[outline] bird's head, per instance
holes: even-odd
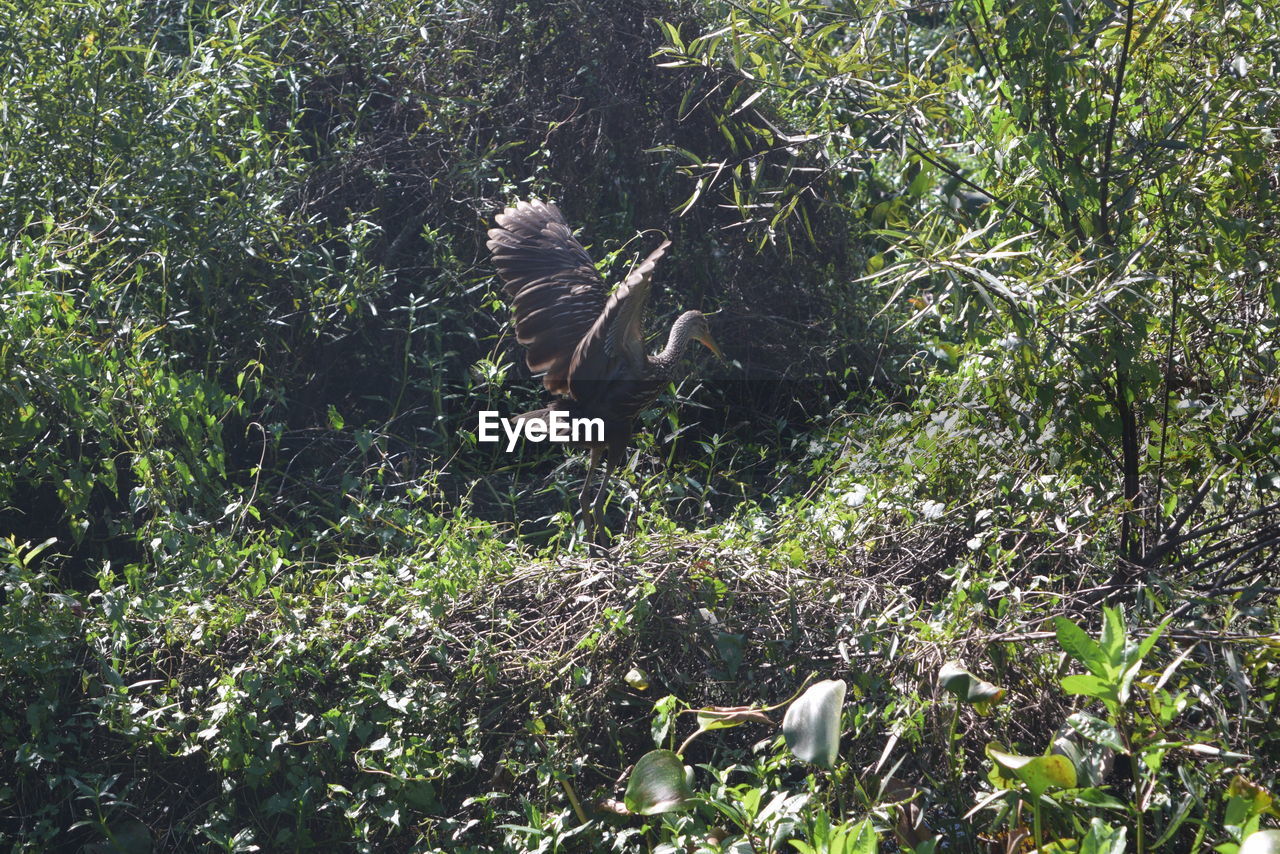
[[[722,362],[725,358],[718,345],[711,334],[707,317],[703,313],[696,311],[687,312],[690,316],[691,328],[690,338],[701,343],[713,352]]]

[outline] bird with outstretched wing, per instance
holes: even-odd
[[[589,539],[596,539],[610,474],[620,462],[634,431],[635,417],[653,402],[674,376],[690,341],[700,342],[722,357],[703,313],[693,310],[684,312],[672,323],[666,346],[655,355],[646,351],[643,326],[654,267],[671,243],[665,240],[628,274],[612,294],[555,204],[529,199],[504,210],[488,233],[488,247],[513,308],[517,341],[526,348],[529,370],[542,374],[543,385],[558,398],[544,408],[519,416],[520,420],[547,419],[553,411],[566,412],[570,418],[600,418],[604,424],[604,441],[584,443],[591,455],[579,500]],[[602,458],[605,462],[604,475],[594,502],[588,502],[590,481]]]

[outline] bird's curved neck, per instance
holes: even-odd
[[[696,321],[699,313],[695,311],[689,311],[681,315],[672,325],[666,346],[661,351],[650,358],[651,363],[665,373],[670,373],[674,368],[686,351],[694,333]]]

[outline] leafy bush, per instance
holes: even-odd
[[[0,29],[4,249],[0,263],[0,683],[0,829],[15,850],[742,851],[1267,851],[1277,831],[1276,463],[1276,377],[1276,11],[1266,4],[742,2],[255,2],[44,2],[8,5]],[[569,501],[578,469],[558,452],[511,458],[474,442],[474,410],[536,403],[482,244],[499,207],[533,194],[558,199],[605,272],[616,279],[660,227],[676,242],[652,313],[707,308],[732,360],[673,389],[680,407],[650,413],[612,507],[618,545],[606,559],[580,555]]]

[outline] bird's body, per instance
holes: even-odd
[[[543,372],[543,386],[559,397],[548,406],[520,416],[522,420],[547,418],[552,411],[564,411],[571,417],[600,418],[604,424],[604,441],[584,444],[592,453],[580,500],[589,531],[597,526],[609,475],[620,461],[633,434],[636,415],[652,404],[664,387],[673,379],[690,340],[698,340],[720,355],[701,312],[687,311],[673,323],[665,349],[651,356],[645,349],[643,322],[654,266],[670,244],[665,240],[610,294],[583,247],[574,238],[560,211],[552,204],[533,200],[520,202],[497,217],[497,226],[489,231],[488,246],[514,309],[517,340],[527,348],[527,364],[534,373]],[[602,458],[607,470],[593,506],[587,502],[591,477]]]

